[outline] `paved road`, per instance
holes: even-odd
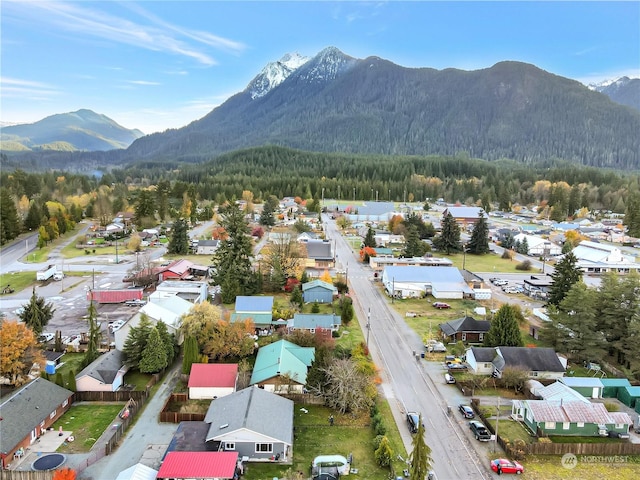
[[[382,371],[383,383],[382,388],[391,406],[397,422],[401,427],[405,425],[405,412],[412,410],[422,412],[426,428],[426,441],[432,450],[433,466],[438,479],[477,479],[492,478],[487,466],[486,457],[481,459],[476,451],[466,440],[461,426],[451,417],[446,414],[446,407],[450,401],[442,395],[423,361],[416,361],[411,352],[423,350],[422,340],[388,304],[386,300],[374,284],[371,270],[361,264],[337,229],[335,222],[325,217],[328,238],[335,240],[336,252],[339,261],[346,271],[358,318],[368,341],[372,357]],[[406,428],[400,428],[407,451],[411,451],[411,437]],[[441,378],[437,378],[438,383],[442,382]]]

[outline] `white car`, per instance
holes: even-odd
[[[119,320],[109,324],[109,328],[112,333],[115,332],[121,328],[125,323],[125,321],[123,320]]]
[[[38,336],[38,341],[42,343],[46,343],[52,341],[55,337],[54,333],[44,332]]]

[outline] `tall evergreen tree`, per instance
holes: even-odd
[[[377,244],[375,239],[375,235],[374,231],[371,226],[369,226],[366,235],[365,235],[363,243],[365,247],[376,248]]]
[[[135,219],[136,225],[141,226],[144,218],[153,218],[156,208],[155,209],[156,204],[153,193],[149,190],[143,189],[138,191],[138,194],[135,205]]]
[[[485,218],[484,212],[480,212],[480,216],[473,229],[470,240],[467,247],[467,251],[472,254],[481,255],[489,253],[490,250],[489,245],[489,229],[486,217]]]
[[[171,254],[185,255],[189,253],[189,243],[187,222],[181,218],[175,221],[172,228],[171,237],[168,245],[167,252]]]
[[[74,392],[77,390],[76,381],[75,377],[76,373],[74,370],[70,370],[68,373],[67,383],[66,388],[71,391]]]
[[[219,210],[222,216],[221,225],[229,236],[222,241],[214,256],[212,261],[215,271],[213,278],[215,282],[221,286],[221,295],[224,303],[230,303],[234,301],[236,296],[254,293],[255,289],[255,277],[251,267],[252,248],[249,233],[249,229],[243,214],[236,204],[231,204]]]
[[[123,347],[123,351],[125,358],[125,363],[129,368],[138,369],[144,349],[146,348],[147,342],[152,326],[148,316],[146,314],[142,314],[138,326],[131,327]]]
[[[555,269],[551,276],[553,280],[549,293],[548,304],[559,306],[566,295],[573,285],[582,280],[582,272],[577,266],[577,257],[571,252],[567,254],[556,264]]]
[[[425,431],[422,414],[420,414],[418,426],[418,429],[412,440],[412,451],[409,458],[410,466],[409,470],[410,474],[409,478],[411,479],[422,480],[426,478],[431,464],[431,449],[426,443],[424,437]]]
[[[33,231],[37,230],[41,224],[42,218],[42,214],[37,202],[32,201],[29,208],[27,215],[24,222],[24,226],[26,230]]]
[[[158,215],[161,221],[163,221],[166,219],[169,209],[169,196],[171,192],[170,182],[167,180],[162,180],[157,183],[156,190],[156,202]]]
[[[451,214],[448,212],[442,222],[441,234],[435,237],[433,241],[435,247],[439,250],[444,251],[448,254],[461,251],[462,247],[460,241],[460,228]]]
[[[175,336],[169,333],[166,324],[162,321],[160,321],[155,325],[164,346],[167,354],[167,365],[171,365],[175,359],[176,353],[176,345]]]
[[[509,304],[503,304],[491,321],[491,325],[489,330],[485,336],[484,344],[489,347],[502,346],[523,346],[523,343],[518,323],[519,312],[515,307]]]
[[[89,326],[87,350],[86,351],[81,364],[83,368],[92,363],[100,354],[98,350],[99,346],[101,333],[97,318],[97,311],[94,302],[91,301],[88,308],[88,322]]]
[[[191,367],[193,363],[197,363],[200,355],[199,350],[197,339],[193,336],[187,336],[183,344],[183,352],[182,373],[187,375],[190,373]]]
[[[263,209],[260,218],[260,224],[264,226],[275,226],[275,217],[274,215],[278,207],[279,203],[278,199],[274,195],[270,195],[265,201],[263,205]]]
[[[166,347],[165,346],[156,327],[152,327],[150,332],[147,343],[142,355],[139,365],[140,372],[145,373],[156,373],[167,367],[168,363]]]
[[[20,234],[21,228],[16,206],[10,194],[8,189],[3,187],[4,188],[0,188],[0,244],[3,244],[15,238]]]
[[[623,223],[627,228],[627,235],[634,237],[640,237],[640,192],[634,192],[629,195],[626,204],[626,209]]]
[[[37,336],[41,334],[46,326],[53,317],[55,310],[52,303],[45,303],[44,298],[36,295],[35,288],[34,286],[32,290],[32,295],[28,304],[25,305],[23,311],[18,316],[34,333]]]
[[[409,225],[405,237],[405,243],[403,253],[404,257],[408,258],[417,257],[422,257],[427,251],[429,247],[425,242],[421,241],[419,236],[418,231],[415,225]]]

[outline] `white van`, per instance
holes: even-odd
[[[454,376],[448,373],[447,372],[444,376],[447,384],[455,384],[456,382],[456,380]]]

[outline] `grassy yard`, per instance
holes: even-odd
[[[295,432],[293,465],[285,467],[272,464],[251,464],[243,477],[247,480],[261,480],[279,477],[290,468],[294,471],[301,471],[308,475],[311,463],[314,457],[325,454],[338,454],[346,457],[353,453],[353,467],[359,470],[358,477],[370,480],[384,480],[388,478],[389,470],[378,467],[374,460],[373,447],[374,432],[370,426],[370,418],[367,412],[354,418],[350,415],[338,415],[326,407],[304,405],[308,411],[307,415],[301,411],[301,405],[296,405],[294,415]],[[400,455],[407,458],[399,434],[388,406],[380,409],[388,429],[387,434],[394,449],[394,456]],[[328,426],[327,417],[333,413],[335,420],[334,426]],[[401,472],[404,464],[396,460],[395,470]]]
[[[58,450],[58,452],[65,453],[77,453],[88,452],[102,434],[110,425],[114,420],[125,404],[108,404],[93,402],[89,404],[72,405],[70,409],[53,425],[54,430],[58,430],[60,426],[66,431],[71,431],[76,441],[63,444]]]
[[[76,234],[75,229],[74,231],[68,232],[62,235],[57,239],[43,247],[44,248],[37,249],[29,253],[23,260],[27,263],[41,263],[47,261],[51,250],[63,243],[65,243],[74,237]]]
[[[17,292],[18,292],[36,283],[36,271],[24,271],[22,272],[14,272],[10,273],[0,274],[0,289],[5,287],[9,285]]]
[[[578,478],[581,480],[601,480],[607,478],[614,478],[617,480],[637,480],[640,467],[640,457],[634,456],[623,456],[624,462],[612,463],[603,462],[601,463],[590,463],[588,458],[577,457],[577,467],[570,469],[562,467],[562,456],[528,456],[524,462],[525,472],[524,476],[528,479],[537,480],[574,480]]]
[[[498,433],[501,438],[505,440],[507,439],[512,443],[516,440],[520,439],[527,444],[537,443],[537,438],[530,436],[527,430],[523,427],[521,423],[514,420],[505,420],[499,420]],[[495,430],[496,424],[496,419],[489,419],[488,421]]]
[[[125,384],[135,385],[135,390],[145,390],[146,385],[150,381],[152,376],[149,374],[145,374],[138,371],[131,370],[125,374],[124,381]]]
[[[64,364],[59,368],[57,369],[56,374],[61,373],[65,379],[68,377],[69,371],[73,370],[77,375],[81,370],[81,364],[84,357],[84,353],[65,353],[61,360]],[[55,375],[53,377],[55,380]]]

